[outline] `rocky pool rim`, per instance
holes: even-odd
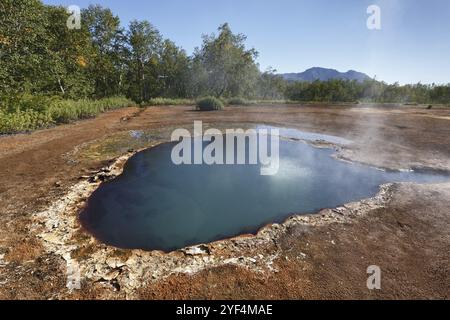
[[[97,170],[87,178],[79,179],[84,180],[90,184],[94,184],[96,179],[99,178],[99,183],[90,191],[88,196],[80,200],[82,205],[76,209],[76,219],[80,226],[79,231],[95,240],[97,244],[103,245],[121,250],[132,251],[136,250],[149,253],[157,253],[168,255],[178,252],[184,252],[186,249],[245,239],[251,239],[257,237],[262,232],[277,225],[285,225],[291,220],[297,217],[314,217],[320,219],[320,214],[325,210],[329,210],[333,211],[339,208],[344,207],[350,203],[359,203],[376,198],[385,188],[400,184],[409,183],[421,185],[434,185],[448,182],[432,182],[428,183],[408,182],[388,182],[377,186],[378,191],[370,196],[346,203],[341,204],[333,208],[323,207],[307,212],[289,213],[268,223],[265,223],[250,229],[255,230],[250,232],[245,231],[232,236],[227,236],[213,241],[194,244],[171,250],[132,248],[122,248],[115,245],[111,245],[106,242],[99,239],[85,226],[80,217],[87,208],[89,200],[95,192],[100,188],[102,184],[113,180],[122,175],[127,164],[132,158],[138,154],[155,148],[161,145],[174,143],[168,138],[163,138],[162,141],[155,142],[151,146],[135,149],[130,149],[126,152],[111,159],[107,160],[108,165],[104,166]],[[339,161],[349,162],[354,165],[359,165],[382,171],[389,173],[400,173],[405,172],[429,174],[450,177],[450,170],[425,166],[414,166],[404,169],[400,169],[378,166],[362,161],[356,161],[339,155],[339,151],[346,145],[324,140],[310,140],[302,138],[296,138],[283,136],[280,132],[280,139],[284,139],[300,143],[304,143],[318,149],[329,149],[333,151],[330,156]],[[311,133],[319,135],[341,138],[342,137],[301,130],[295,127],[282,126],[268,122],[260,123],[249,123],[243,122],[243,124],[255,127],[259,125],[263,125],[274,126],[272,128],[293,129],[303,133]],[[103,180],[101,174],[108,170],[113,166],[117,168],[118,172]]]

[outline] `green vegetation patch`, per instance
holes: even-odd
[[[58,98],[40,97],[30,97],[26,96],[22,99],[0,107],[0,134],[9,134],[30,131],[63,123],[69,123],[76,120],[94,117],[100,113],[110,110],[127,107],[135,105],[133,101],[123,97],[114,97],[97,100],[91,100],[87,99],[79,100],[63,100]]]
[[[204,97],[206,98],[202,98],[197,101],[197,110],[204,111],[210,111],[223,110],[224,106],[223,102],[219,99],[214,97]]]
[[[158,97],[160,98],[154,98],[147,101],[141,103],[141,106],[145,107],[146,106],[166,106],[191,105],[195,105],[195,101],[190,99],[180,99],[164,98]]]
[[[228,101],[228,105],[232,105],[230,106],[236,105],[245,106],[252,105],[256,104],[256,101],[247,100],[247,99],[240,97],[233,97],[235,98],[230,98]]]

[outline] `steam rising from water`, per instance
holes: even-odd
[[[318,149],[304,143],[280,140],[280,170],[276,176],[260,176],[260,165],[174,165],[171,160],[172,143],[164,144],[137,154],[128,161],[121,176],[112,181],[105,183],[92,195],[80,217],[84,227],[100,240],[110,245],[123,248],[169,251],[191,245],[213,241],[255,231],[267,223],[279,222],[291,215],[317,212],[320,208],[335,207],[347,203],[376,195],[380,184],[399,181],[432,182],[448,181],[448,177],[430,174],[407,172],[384,172],[370,167],[343,162],[332,158],[332,149]],[[286,131],[299,136],[305,137],[306,133]]]

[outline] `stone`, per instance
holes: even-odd
[[[49,233],[41,235],[41,238],[45,241],[53,244],[62,245],[64,244],[64,241],[63,241],[59,238],[57,234],[53,233]]]
[[[0,254],[0,267],[5,266],[9,263],[4,260],[5,254]]]
[[[200,245],[198,246],[191,247],[181,250],[187,255],[194,256],[198,255],[202,255],[209,254],[209,250],[206,246],[202,245]]]
[[[101,278],[103,278],[105,280],[110,281],[117,278],[120,274],[120,270],[116,269],[113,270],[109,272]]]
[[[236,258],[231,258],[224,260],[223,263],[226,264],[234,264],[238,263],[238,259]]]
[[[133,256],[129,257],[125,263],[125,264],[129,266],[136,265],[138,261],[138,257],[135,255],[131,255]]]
[[[106,263],[109,267],[113,269],[123,267],[125,264],[117,258],[111,257],[106,259]]]

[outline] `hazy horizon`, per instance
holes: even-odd
[[[201,35],[214,32],[221,23],[228,22],[234,32],[244,33],[247,37],[247,46],[255,48],[259,53],[258,62],[263,70],[273,66],[280,73],[299,73],[313,67],[331,68],[343,72],[354,70],[386,82],[438,84],[450,83],[450,52],[450,43],[448,33],[450,29],[450,2],[442,0],[433,0],[425,2],[414,2],[403,0],[352,0],[344,2],[339,1],[286,0],[261,2],[256,0],[240,1],[236,0],[220,1],[195,0],[189,1],[176,0],[148,1],[133,0],[125,2],[117,0],[44,0],[43,3],[63,6],[77,5],[84,9],[91,4],[99,4],[110,9],[119,16],[124,27],[133,19],[147,20],[157,27],[163,36],[172,40],[191,54],[195,47],[201,46]],[[378,5],[381,10],[381,30],[370,30],[365,26],[369,15],[366,11],[368,6],[373,4]]]

